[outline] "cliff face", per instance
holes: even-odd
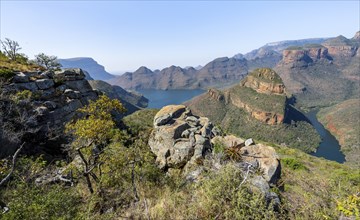
[[[322,43],[322,45],[315,44],[298,47],[289,47],[283,51],[283,58],[274,69],[282,78],[289,92],[295,95],[298,100],[298,104],[304,106],[314,106],[329,105],[334,102],[342,101],[350,97],[357,98],[360,90],[360,78],[358,73],[360,66],[358,55],[359,53],[360,40],[355,37],[351,39],[340,36],[335,38],[331,38]]]
[[[250,73],[238,84],[225,90],[209,89],[208,92],[192,99],[184,104],[189,107],[194,114],[207,117],[215,123],[220,125],[225,130],[230,133],[245,137],[251,137],[264,141],[287,145],[300,148],[306,151],[310,151],[316,149],[320,140],[316,131],[310,124],[306,122],[306,117],[288,104],[286,89],[282,80],[276,72],[267,68],[259,68]]]
[[[221,91],[213,89],[208,90],[207,94],[204,95],[216,102],[221,102],[225,105],[228,105],[245,110],[255,119],[270,125],[280,124],[283,123],[285,116],[286,95],[285,91],[285,87],[281,79],[273,70],[266,68],[260,68],[262,69],[257,69],[244,78],[238,85],[224,91]],[[191,108],[192,103],[189,103]]]
[[[9,97],[10,100],[1,100],[1,105],[0,124],[13,120],[23,120],[21,127],[14,127],[14,132],[21,131],[18,137],[19,141],[26,142],[30,145],[33,145],[33,151],[37,153],[42,151],[59,153],[61,148],[61,144],[64,143],[64,125],[71,120],[78,114],[76,110],[88,104],[90,100],[97,100],[99,93],[93,90],[87,80],[85,80],[85,73],[80,69],[65,69],[60,71],[50,72],[17,72],[10,83],[3,85],[2,89],[3,97]],[[14,115],[10,109],[11,103],[13,99],[14,108],[19,107],[19,113]],[[6,154],[11,153],[12,149],[1,149],[0,154]],[[3,143],[7,142],[11,143],[6,135],[1,137],[4,138]],[[20,119],[15,118],[21,115]],[[18,121],[10,125],[20,122]]]

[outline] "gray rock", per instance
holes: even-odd
[[[253,144],[255,144],[252,138],[248,139],[245,141],[245,146],[249,146]]]
[[[52,99],[56,94],[56,92],[54,88],[50,88],[46,90],[40,90],[41,92],[41,99],[46,100]]]
[[[75,91],[71,89],[67,89],[64,91],[64,95],[69,98],[72,99],[77,99],[81,98],[81,93],[79,91]]]
[[[54,81],[50,79],[39,79],[35,81],[35,82],[39,89],[43,90],[48,89],[54,86]]]
[[[267,181],[261,176],[255,176],[249,180],[251,184],[257,188],[261,193],[265,194],[269,192],[270,188],[270,187]]]
[[[63,106],[61,110],[67,113],[75,112],[77,109],[82,107],[82,105],[80,101],[76,99],[74,100],[69,101],[67,105]]]
[[[183,131],[183,133],[181,135],[182,138],[189,138],[190,132],[189,130],[187,130]]]
[[[41,107],[38,107],[34,110],[37,115],[42,116],[48,113],[49,112],[48,108],[44,106],[39,106]]]
[[[222,131],[217,127],[213,127],[211,131],[212,132],[214,136],[219,136],[223,135]]]
[[[29,82],[25,83],[16,83],[15,85],[16,89],[21,90],[29,90],[33,92],[38,90],[38,88],[35,82]]]
[[[60,70],[54,72],[53,77],[55,83],[61,83],[67,81],[72,81],[81,80],[85,79],[85,75],[83,71],[79,68],[69,68]]]
[[[20,72],[19,73],[15,73],[17,74],[13,77],[13,82],[16,83],[24,83],[29,82],[29,76],[24,74],[25,73]]]
[[[80,91],[81,93],[85,93],[91,91],[92,91],[92,87],[90,85],[87,80],[76,80],[74,81],[65,81],[64,83],[67,87],[76,91]]]
[[[206,150],[211,148],[210,140],[209,137],[204,137],[200,135],[200,127],[190,127],[189,122],[199,121],[196,116],[192,116],[190,111],[186,111],[186,106],[178,105],[180,106],[166,106],[158,112],[154,119],[154,129],[149,140],[149,144],[153,153],[157,156],[156,162],[160,168],[174,168],[176,169],[183,168],[189,164],[195,163],[200,159],[204,158],[204,154]]]
[[[154,124],[155,126],[159,126],[167,124],[172,118],[172,115],[170,114],[165,114],[167,115],[162,115],[156,118],[155,117]]]
[[[56,91],[60,93],[64,93],[65,91],[68,87],[67,86],[63,84],[64,85],[61,85],[57,87],[56,86]]]
[[[44,106],[48,108],[50,110],[54,110],[56,107],[57,106],[55,102],[51,101],[45,101],[44,104]]]

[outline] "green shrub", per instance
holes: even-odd
[[[294,158],[285,158],[281,159],[282,164],[283,164],[293,170],[302,170],[307,168],[301,163],[301,162]]]
[[[3,78],[7,80],[13,77],[14,75],[15,77],[15,73],[12,71],[4,68],[0,68],[0,78]]]

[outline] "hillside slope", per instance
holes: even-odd
[[[245,138],[253,138],[261,140],[295,147],[307,151],[314,151],[320,142],[320,137],[312,126],[306,121],[306,117],[304,116],[288,103],[285,88],[280,77],[272,69],[257,69],[252,72],[237,85],[223,91],[211,89],[206,93],[195,98],[185,103],[195,114],[208,117],[212,121],[224,128],[227,132],[232,133]]]
[[[351,98],[359,98],[360,90],[360,78],[359,74],[360,64],[360,52],[358,49],[360,44],[360,40],[355,38],[347,39],[342,36],[329,39],[322,44],[317,44],[307,45],[303,47],[289,47],[283,51],[283,58],[274,69],[279,73],[288,89],[297,99],[298,105],[303,107],[326,106]]]
[[[353,166],[360,167],[360,163],[359,159],[360,151],[360,99],[351,99],[340,103],[320,110],[317,115],[320,121],[336,138],[339,142],[341,146],[341,151],[345,154],[347,163]]]

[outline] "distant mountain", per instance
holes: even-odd
[[[321,44],[313,44],[301,46],[294,46],[284,49],[282,53],[282,60],[276,65],[275,69],[282,78],[289,91],[297,98],[298,104],[305,107],[322,106],[326,106],[351,98],[358,98],[360,94],[360,61],[359,63],[360,53],[359,48],[360,44],[360,40],[356,38],[348,39],[342,36],[328,39]]]
[[[88,72],[93,79],[98,80],[107,80],[115,77],[115,76],[105,71],[105,67],[101,65],[96,62],[93,58],[85,57],[77,57],[79,58],[59,59],[58,58],[59,63],[65,68],[80,68]]]
[[[320,138],[313,127],[307,121],[306,117],[289,104],[285,87],[282,80],[277,73],[268,68],[257,69],[250,73],[238,84],[222,91],[214,89],[209,89],[207,93],[194,98],[184,104],[190,108],[194,114],[207,117],[213,122],[219,125],[228,132],[242,137],[251,138],[273,143],[284,144],[307,151],[311,151],[315,150],[320,140]]]
[[[152,71],[145,67],[141,67],[133,73],[128,72],[107,81],[114,85],[118,85],[126,89],[131,89],[135,90],[140,89],[160,89],[164,90],[169,89],[192,89],[205,88],[213,86],[219,87],[235,83],[242,79],[247,73],[247,69],[246,62],[242,60],[236,60],[238,59],[224,57],[216,59],[209,63],[199,70],[197,70],[193,67],[183,68],[176,66],[172,66],[165,68],[160,71]]]
[[[281,60],[282,56],[282,51],[290,46],[303,46],[307,44],[319,44],[324,42],[328,38],[310,38],[312,39],[290,40],[268,43],[261,47],[257,49],[253,50],[249,52],[244,55],[240,53],[233,56],[233,58],[238,59],[245,59],[249,62],[247,64],[250,71],[257,68],[267,67],[271,68],[275,67],[277,63]]]
[[[99,80],[89,80],[89,84],[91,85],[92,89],[95,89],[105,93],[108,96],[113,99],[117,99],[121,101],[121,102],[127,110],[128,111],[124,114],[126,115],[130,114],[142,108],[143,108],[147,107],[148,101],[144,96],[130,92],[129,92],[125,90],[119,86],[113,86],[103,81]]]

